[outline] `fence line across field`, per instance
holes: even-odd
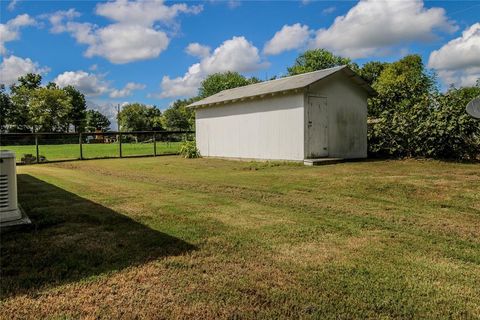
[[[78,160],[148,156],[154,156],[172,154],[179,154],[180,142],[194,139],[195,131],[108,131],[110,132],[55,133],[49,132],[27,133],[0,133],[0,149],[5,150],[13,150],[17,155],[17,163],[24,164]],[[85,156],[85,152],[92,148],[102,155]],[[63,156],[55,155],[50,160],[47,156],[49,152],[55,154],[55,150]],[[77,150],[71,150],[72,146],[79,145]],[[112,149],[110,146],[118,146],[117,150]],[[159,145],[163,146],[159,152]],[[145,146],[152,144],[151,148]],[[18,161],[22,155],[21,162]],[[31,150],[34,145],[35,149]],[[41,151],[45,148],[45,152]]]

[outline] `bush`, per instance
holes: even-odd
[[[26,164],[32,164],[37,162],[37,158],[31,154],[24,154],[24,155],[21,159],[21,163]],[[47,160],[45,156],[41,155],[39,155],[39,162],[46,162]]]
[[[468,87],[470,88],[451,89],[445,93],[426,97],[421,101],[409,108],[390,108],[382,112],[373,124],[369,126],[368,134],[369,150],[370,155],[402,157],[422,157],[467,160],[474,160],[480,158],[480,124],[478,120],[470,117],[465,111],[465,107],[469,101],[480,94],[480,87]]]
[[[182,143],[180,150],[180,154],[185,158],[197,158],[201,157],[200,153],[197,147],[196,146],[196,141],[186,141]]]

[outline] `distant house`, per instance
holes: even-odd
[[[223,91],[191,104],[196,113],[196,142],[202,156],[255,159],[295,160],[300,161],[307,159],[330,157],[341,158],[365,158],[367,154],[367,98],[376,93],[369,84],[345,65],[318,71],[287,77]]]

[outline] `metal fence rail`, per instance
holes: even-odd
[[[195,131],[134,131],[132,132],[95,132],[73,133],[0,133],[0,150],[15,150],[18,164],[26,164],[75,160],[148,156],[169,155],[178,154],[180,150],[180,144],[184,141],[194,140]]]

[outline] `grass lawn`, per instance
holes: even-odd
[[[45,156],[48,161],[57,160],[78,159],[80,156],[79,144],[59,144],[57,145],[39,145],[39,154]],[[109,144],[83,144],[83,158],[119,157],[119,146],[116,142]],[[145,155],[153,155],[154,149],[153,143],[122,143],[122,156]],[[27,145],[25,146],[0,146],[0,150],[13,150],[17,155],[18,161],[22,158],[24,154],[29,154],[36,155],[35,145]],[[157,154],[165,154],[178,153],[180,148],[181,142],[157,142]]]
[[[116,159],[23,166],[18,168],[19,199],[35,226],[26,229],[1,231],[1,318],[8,319],[99,319],[160,319],[169,318],[216,319],[288,318],[321,319],[467,319],[480,318],[480,165],[424,161],[372,161],[313,167],[290,164],[240,162],[210,159],[184,159],[174,156],[156,158]]]

